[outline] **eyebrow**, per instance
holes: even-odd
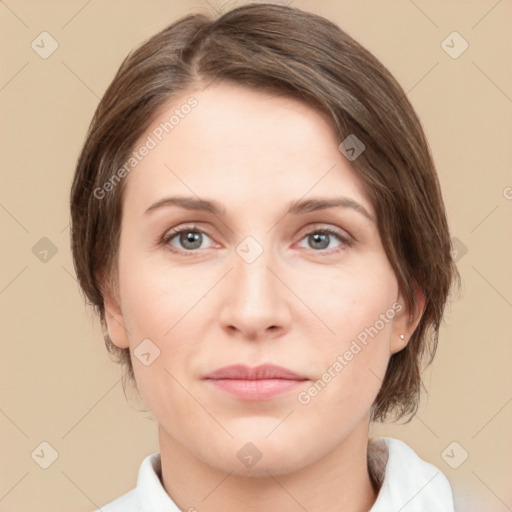
[[[345,208],[349,208],[363,215],[374,223],[375,219],[362,204],[348,197],[338,197],[336,198],[317,198],[303,199],[292,202],[285,214],[299,215],[321,210],[338,207]],[[150,206],[145,212],[146,215],[159,208],[171,206],[177,206],[185,209],[199,211],[205,211],[221,217],[226,217],[225,209],[216,201],[192,197],[180,196],[174,196],[161,199]]]

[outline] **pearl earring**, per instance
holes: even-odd
[[[403,341],[405,339],[405,335],[403,334],[401,334],[400,337]]]

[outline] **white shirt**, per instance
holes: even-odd
[[[372,440],[369,445],[369,464],[381,482],[381,486],[376,500],[369,512],[454,512],[453,497],[450,485],[445,475],[435,466],[422,460],[409,446],[400,440],[388,437],[380,437]],[[94,512],[182,512],[167,493],[160,480],[161,468],[160,453],[153,453],[143,460],[140,468],[136,487],[130,491]]]

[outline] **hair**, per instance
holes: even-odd
[[[185,16],[150,38],[125,58],[94,113],[77,165],[71,192],[71,246],[76,274],[85,298],[99,316],[107,349],[125,369],[124,378],[136,384],[129,349],[118,348],[110,340],[105,320],[104,293],[106,283],[115,290],[117,281],[117,268],[125,179],[99,198],[98,192],[129,159],[134,146],[163,106],[179,96],[217,82],[233,83],[265,92],[299,99],[326,116],[340,141],[353,134],[364,143],[365,149],[351,164],[362,180],[375,209],[378,229],[384,249],[393,269],[406,307],[412,313],[417,305],[415,291],[419,290],[425,298],[425,306],[420,320],[406,347],[391,356],[381,388],[372,406],[371,421],[384,421],[394,411],[395,420],[417,411],[422,384],[421,377],[423,362],[431,363],[436,351],[445,304],[454,281],[461,280],[452,257],[450,236],[438,178],[428,144],[419,120],[404,91],[388,70],[367,50],[334,23],[320,16],[291,7],[272,4],[250,3],[214,17],[200,13]]]

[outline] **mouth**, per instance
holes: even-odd
[[[277,396],[291,391],[310,379],[306,377],[286,368],[269,364],[265,364],[255,367],[250,367],[242,365],[237,365],[227,366],[214,371],[207,375],[204,380],[216,390],[230,395],[243,400],[269,400]]]

